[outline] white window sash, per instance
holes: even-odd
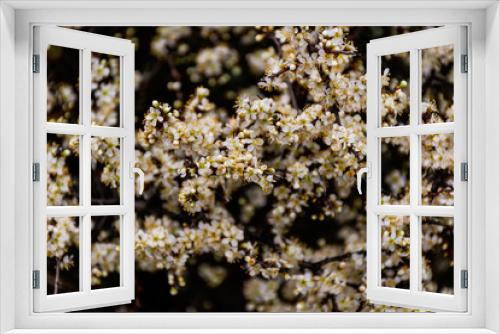
[[[40,274],[40,287],[34,290],[34,312],[61,311],[72,311],[128,303],[134,298],[134,181],[129,169],[135,158],[134,147],[135,143],[134,122],[134,45],[128,40],[110,37],[51,26],[35,27],[34,40],[34,53],[40,56],[40,72],[34,74],[34,161],[40,165],[40,182],[34,182],[34,239],[33,270],[38,270]],[[53,45],[80,50],[80,85],[79,100],[80,124],[47,123],[47,47]],[[80,236],[79,255],[79,280],[80,290],[76,292],[47,295],[47,217],[69,217],[79,217],[79,232]],[[47,181],[46,146],[48,133],[75,135],[80,135],[79,173],[79,206],[47,206]],[[104,215],[120,215],[120,287],[91,290],[91,217]],[[120,57],[120,127],[91,126],[91,52],[96,52]],[[120,205],[99,206],[91,205],[91,149],[90,145],[92,136],[120,138]]]
[[[467,269],[467,183],[461,180],[461,162],[467,162],[466,108],[467,104],[467,73],[461,73],[461,56],[466,53],[466,27],[449,26],[373,40],[367,46],[368,111],[367,116],[367,162],[372,169],[367,184],[367,295],[371,302],[389,305],[444,311],[467,311],[467,290],[461,287],[461,271]],[[451,44],[454,46],[454,122],[438,124],[420,124],[420,49]],[[421,291],[422,264],[421,259],[421,216],[442,217],[454,217],[454,223],[454,294],[450,295]],[[454,133],[454,206],[446,207],[420,205],[421,176],[420,145],[419,135],[444,133]],[[379,108],[380,88],[380,56],[410,51],[410,124],[406,126],[388,127],[379,127],[380,112]],[[410,286],[409,290],[380,286],[381,274],[381,235],[379,215],[397,215],[410,217]],[[407,136],[410,142],[410,205],[379,205],[379,198],[381,191],[381,155],[379,142],[381,138]]]

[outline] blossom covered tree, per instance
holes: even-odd
[[[363,198],[355,192],[355,173],[365,165],[366,150],[365,127],[366,111],[365,42],[371,38],[395,33],[395,28],[376,29],[332,26],[304,27],[263,27],[244,27],[84,28],[88,30],[133,39],[137,48],[136,98],[137,102],[136,157],[146,176],[144,194],[136,199],[136,265],[138,274],[135,303],[117,310],[234,311],[283,312],[394,311],[392,307],[370,304],[366,297],[366,215]],[[422,201],[427,204],[453,205],[453,138],[445,134],[423,137]],[[424,53],[427,60],[423,74],[430,82],[423,87],[422,118],[427,122],[448,122],[453,118],[451,49],[444,48]],[[452,220],[427,218],[423,224],[424,276],[423,287],[428,291],[450,292],[449,272],[452,267]],[[408,223],[404,217],[382,217],[382,284],[404,288],[409,282],[409,250]],[[117,125],[119,96],[118,63],[112,58],[94,58],[92,68],[93,123],[99,125]],[[382,74],[383,124],[395,126],[409,118],[408,78],[401,74],[408,65],[408,57],[397,55],[386,60]],[[74,201],[76,180],[67,158],[78,155],[77,138],[56,138],[48,141],[49,172],[48,197],[58,203]],[[406,203],[409,197],[408,166],[396,163],[409,154],[409,143],[402,138],[391,138],[382,144],[383,155],[390,169],[384,177],[383,200],[395,204]],[[49,221],[49,258],[56,260],[57,274],[74,266],[74,248],[78,246],[78,224],[61,218]],[[92,143],[93,162],[103,193],[119,187],[119,141],[95,138]],[[93,283],[100,284],[116,273],[116,243],[104,229],[93,241]],[[49,120],[59,121],[69,118],[74,108],[78,86],[63,81],[49,88]],[[146,291],[149,284],[166,293],[154,296],[164,301],[151,302]],[[220,301],[231,296],[220,296],[225,286],[236,292],[234,300]]]

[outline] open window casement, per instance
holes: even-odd
[[[467,244],[466,240],[467,194],[467,151],[466,142],[467,68],[466,27],[452,27],[437,28],[369,41],[367,48],[367,83],[368,87],[367,124],[367,168],[361,172],[367,172],[367,297],[373,303],[429,310],[454,311],[466,311],[467,291]],[[432,78],[441,73],[436,66],[453,66],[452,75],[447,81],[450,87],[438,86]],[[448,267],[446,279],[452,282],[446,289],[432,282],[432,275],[443,275],[443,266]],[[448,238],[438,248],[432,240],[438,236],[438,232]],[[445,101],[454,101],[448,106]]]
[[[51,26],[41,26],[34,29],[33,71],[34,117],[34,259],[33,265],[34,311],[72,311],[128,303],[134,298],[134,171],[134,45],[128,40],[104,36]],[[74,284],[62,284],[63,274],[66,282],[73,280]],[[69,66],[72,61],[76,66]]]

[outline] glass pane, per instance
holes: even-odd
[[[105,126],[120,126],[120,57],[98,53],[92,53],[91,61],[92,83],[91,89],[92,103],[92,110],[91,119],[92,125]]]
[[[91,248],[92,282],[92,289],[96,289],[114,287],[120,286],[120,227],[121,221],[120,216],[96,216],[91,218],[92,227],[91,228],[91,236],[92,244]]]
[[[410,220],[408,216],[381,216],[381,223],[381,286],[386,287],[392,287],[404,289],[409,289],[410,265]]]
[[[454,118],[453,104],[454,80],[454,54],[453,45],[445,45],[421,50],[422,102],[421,106],[422,122],[426,124],[433,123],[453,122]]]
[[[453,256],[453,218],[447,217],[422,217],[422,263],[423,267],[422,278],[422,291],[435,292],[449,294],[453,294],[454,273]]]
[[[397,53],[399,54],[386,55],[381,57],[381,127],[408,125],[410,117],[410,99],[410,52]]]
[[[80,50],[50,45],[47,50],[47,122],[70,123],[79,123],[79,86]]]
[[[454,161],[453,152],[454,138],[453,134],[437,134],[421,136],[422,150],[422,205],[432,205],[453,206],[454,202]]]
[[[410,204],[410,184],[409,180],[410,174],[410,145],[408,137],[381,138],[381,195],[380,204]]]
[[[47,294],[49,295],[79,291],[79,217],[59,217],[57,218],[49,218],[47,221]]]
[[[120,138],[96,137],[92,137],[91,142],[91,154],[92,158],[91,165],[91,205],[116,205],[120,204]]]
[[[69,135],[47,134],[47,205],[52,206],[75,205],[79,205],[79,149],[80,137],[75,135]]]

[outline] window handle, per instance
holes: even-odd
[[[362,178],[363,174],[366,174],[368,179],[369,178],[371,177],[370,163],[367,163],[367,167],[362,168],[358,170],[357,175],[357,189],[359,194],[362,194],[362,190],[361,186],[362,182]]]
[[[137,174],[139,178],[139,195],[142,195],[144,190],[144,180],[145,176],[143,171],[140,168],[136,167],[135,166],[136,162],[135,161],[130,163],[130,172],[131,178],[134,178],[134,175]]]

